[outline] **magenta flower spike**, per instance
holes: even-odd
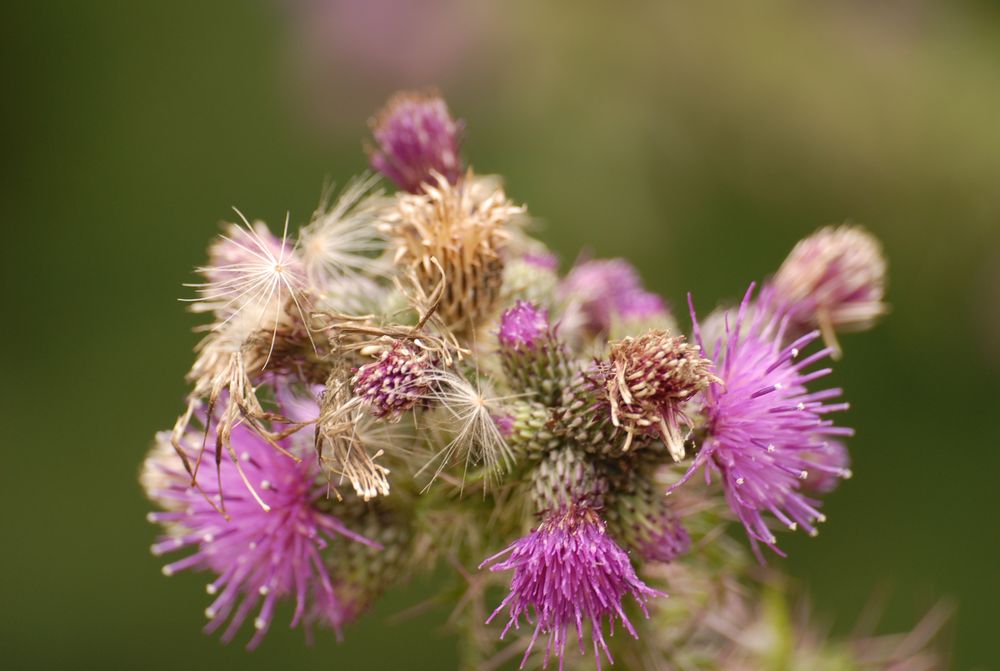
[[[627,595],[632,596],[648,618],[646,603],[651,598],[665,595],[649,587],[637,576],[628,556],[606,533],[605,524],[596,511],[585,505],[571,505],[566,508],[550,511],[538,528],[483,563],[480,568],[487,566],[493,571],[513,570],[510,592],[486,622],[491,621],[506,608],[509,619],[502,633],[501,639],[513,628],[519,628],[522,620],[534,624],[534,630],[521,664],[523,669],[539,636],[548,636],[542,667],[547,667],[552,656],[559,657],[559,668],[563,669],[568,638],[574,627],[581,655],[584,651],[584,625],[588,623],[598,670],[601,654],[614,663],[603,633],[603,622],[606,617],[612,624],[617,619],[628,633],[637,638],[637,632],[623,610],[622,599]]]
[[[148,520],[164,525],[166,532],[151,548],[157,556],[189,548],[194,552],[163,567],[163,573],[168,576],[184,570],[208,571],[216,575],[205,589],[215,598],[205,611],[209,621],[204,632],[211,633],[224,625],[223,642],[231,641],[252,612],[255,631],[247,647],[252,650],[261,642],[272,623],[275,607],[283,599],[294,598],[293,628],[307,618],[339,631],[349,615],[335,594],[334,583],[321,554],[330,538],[339,535],[375,548],[379,545],[349,530],[337,517],[322,511],[316,505],[326,491],[318,482],[319,468],[314,458],[307,457],[298,462],[279,452],[245,426],[238,426],[232,432],[231,443],[240,460],[242,469],[270,510],[263,509],[246,491],[240,473],[227,454],[223,453],[219,473],[204,462],[197,472],[197,487],[191,487],[190,478],[163,434],[146,463],[144,478],[150,498],[161,505],[165,511],[148,513]],[[214,459],[214,436],[210,435],[203,461]],[[201,436],[192,431],[184,442],[201,446]],[[225,515],[219,513],[220,489],[225,492]],[[198,448],[185,447],[193,463],[197,458]]]

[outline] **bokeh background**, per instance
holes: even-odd
[[[324,178],[342,181],[366,167],[361,145],[368,115],[397,87],[437,85],[468,124],[466,155],[481,172],[499,172],[544,225],[540,235],[570,264],[582,246],[597,256],[628,256],[675,306],[690,289],[705,309],[773,271],[796,240],[821,225],[849,219],[865,223],[884,240],[891,263],[891,315],[875,333],[849,337],[835,380],[848,388],[855,475],[826,504],[830,519],[819,538],[787,537],[788,561],[775,560],[806,585],[821,615],[837,632],[849,631],[875,592],[887,595],[882,630],[906,629],[940,598],[952,598],[958,609],[948,637],[954,669],[1000,669],[996,633],[1000,592],[1000,151],[1000,11],[985,2],[616,2],[441,0],[234,0],[149,2],[20,2],[3,9],[0,203],[9,237],[3,248],[2,449],[0,660],[5,668],[136,669],[453,667],[451,641],[436,632],[447,613],[433,609],[410,619],[392,617],[427,594],[426,581],[395,591],[340,644],[325,638],[306,648],[300,633],[278,626],[253,656],[198,633],[206,598],[201,576],[162,577],[147,549],[154,535],[135,475],[154,430],[169,427],[180,408],[196,320],[177,301],[218,224],[236,204],[251,217],[302,222],[316,205]]]

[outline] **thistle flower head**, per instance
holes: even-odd
[[[690,550],[691,538],[672,504],[676,503],[676,497],[666,497],[654,476],[655,467],[651,464],[637,464],[611,479],[606,509],[610,531],[630,549],[648,562],[670,562]]]
[[[377,231],[378,214],[385,203],[381,191],[375,188],[377,178],[369,176],[352,180],[331,203],[333,188],[328,188],[310,222],[299,231],[297,251],[310,286],[319,294],[343,289],[361,276],[379,276],[386,272],[380,257],[387,245]]]
[[[339,630],[346,618],[320,554],[331,538],[338,536],[368,545],[375,544],[349,530],[336,516],[320,511],[316,504],[323,492],[317,485],[318,468],[314,459],[295,460],[279,452],[243,425],[233,430],[232,443],[240,460],[238,465],[222,454],[218,476],[213,469],[200,469],[194,486],[173,449],[169,448],[169,435],[160,433],[144,469],[143,483],[150,498],[165,509],[148,515],[150,521],[163,524],[167,532],[151,549],[157,556],[190,547],[194,552],[163,567],[166,576],[184,570],[208,570],[216,575],[206,588],[215,598],[205,612],[209,619],[206,634],[228,623],[222,640],[231,640],[252,612],[255,632],[247,647],[256,648],[270,627],[276,605],[282,599],[295,598],[294,627],[311,611],[327,625]],[[222,490],[239,491],[246,477],[268,505],[266,510],[249,496],[226,496],[226,518],[218,511]],[[193,459],[202,437],[191,432],[180,447]]]
[[[810,455],[823,447],[832,437],[852,435],[851,429],[837,427],[825,416],[848,407],[843,403],[827,403],[841,395],[840,388],[810,392],[805,385],[832,372],[829,368],[807,372],[807,368],[831,354],[829,347],[801,359],[802,350],[820,335],[814,331],[784,346],[785,321],[756,312],[749,327],[744,325],[753,289],[751,284],[720,353],[717,371],[721,381],[712,383],[702,396],[707,433],[698,455],[681,484],[700,468],[721,473],[726,499],[754,543],[761,542],[777,551],[776,539],[763,518],[768,512],[789,529],[800,527],[815,535],[815,523],[824,521],[824,516],[817,510],[818,502],[800,492],[812,466]],[[697,336],[697,318],[691,310]]]
[[[599,377],[603,380],[614,425],[622,427],[628,435],[623,451],[627,450],[633,436],[638,433],[659,433],[673,458],[678,461],[684,457],[684,437],[679,426],[691,423],[682,407],[683,403],[718,380],[712,373],[712,362],[702,357],[700,347],[685,342],[683,336],[671,336],[666,331],[652,330],[642,336],[625,338],[612,344],[608,359],[598,365]]]
[[[374,416],[392,422],[398,421],[403,414],[419,404],[427,401],[430,393],[431,374],[434,364],[430,353],[401,340],[396,340],[386,347],[374,362],[362,366],[355,371],[351,383],[356,397],[360,398]]]
[[[486,622],[492,621],[502,610],[507,610],[508,620],[500,638],[525,621],[535,625],[521,665],[523,669],[539,636],[547,636],[543,667],[547,666],[552,655],[559,657],[559,667],[563,668],[567,645],[574,627],[580,651],[584,652],[585,626],[589,624],[593,650],[599,669],[601,654],[614,663],[603,632],[605,618],[613,626],[616,618],[628,633],[637,638],[637,632],[625,613],[622,601],[627,596],[633,597],[648,618],[647,603],[651,598],[665,595],[647,586],[636,574],[627,554],[606,534],[604,522],[593,508],[575,505],[549,512],[536,529],[481,565],[493,571],[513,571],[510,591]]]
[[[617,319],[641,320],[667,315],[667,309],[661,298],[643,287],[638,271],[624,259],[586,261],[576,265],[558,286],[558,293],[562,301],[567,304],[566,314],[562,320],[568,330],[581,330],[590,335],[608,333]]]
[[[555,405],[560,401],[565,389],[571,378],[571,366],[565,346],[557,339],[555,330],[549,323],[547,310],[527,301],[517,301],[514,306],[505,311],[501,316],[497,334],[501,364],[509,384],[515,391],[530,394],[546,405]]]
[[[459,152],[463,123],[452,118],[444,100],[435,94],[405,92],[394,95],[371,122],[372,131],[379,148],[370,152],[371,165],[401,189],[417,194],[425,184],[432,183],[435,173],[454,185],[463,173]]]
[[[518,301],[501,315],[498,337],[501,348],[517,351],[522,349],[533,350],[541,345],[542,341],[550,336],[550,329],[548,317],[548,311],[529,302],[523,301]]]
[[[217,328],[227,323],[237,315],[248,314],[261,328],[269,330],[278,328],[286,319],[286,302],[290,299],[302,310],[303,294],[306,288],[306,279],[301,261],[295,251],[293,242],[288,238],[287,221],[281,238],[274,236],[263,222],[256,222],[252,225],[237,211],[242,220],[242,225],[230,224],[209,249],[209,264],[197,269],[206,278],[206,282],[186,285],[197,289],[198,298],[191,300],[191,310],[198,312],[210,311],[215,313],[219,322]]]
[[[829,346],[836,348],[835,332],[866,330],[888,310],[884,300],[887,265],[879,240],[861,226],[845,224],[837,227],[827,227],[802,240],[795,246],[774,277],[773,285],[778,306],[788,314],[794,323],[806,329],[820,328]]]
[[[421,288],[429,295],[442,288],[437,314],[454,332],[473,328],[485,322],[497,308],[503,276],[503,250],[510,236],[509,226],[524,210],[509,201],[500,187],[486,180],[479,180],[470,174],[455,186],[439,176],[435,184],[425,186],[423,194],[400,194],[395,207],[386,216],[382,229],[396,244],[395,263],[413,271]]]

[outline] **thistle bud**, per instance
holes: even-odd
[[[531,252],[507,260],[504,271],[502,301],[507,305],[517,300],[526,300],[541,305],[549,304],[558,281],[558,261],[554,255],[546,252]]]
[[[434,367],[430,354],[402,341],[396,341],[381,353],[377,361],[364,365],[357,369],[351,381],[354,393],[369,409],[373,416],[392,422],[398,421],[403,414],[429,397],[430,374]]]
[[[678,461],[684,457],[684,437],[680,431],[681,424],[691,425],[682,408],[683,403],[718,380],[711,372],[712,362],[702,357],[699,346],[685,343],[683,336],[671,336],[665,331],[653,330],[638,338],[629,337],[612,344],[608,360],[599,364],[599,371],[604,383],[613,424],[626,430],[627,438],[622,450],[626,452],[635,434],[659,433],[673,458]]]
[[[884,301],[887,266],[880,241],[861,226],[846,224],[838,227],[827,227],[802,240],[796,245],[774,277],[773,285],[777,307],[786,311],[796,325],[804,331],[817,327],[821,330],[827,345],[839,351],[835,333],[839,331],[860,331],[869,329],[888,310]]]
[[[562,440],[575,445],[589,454],[604,456],[620,456],[622,452],[621,447],[625,441],[624,432],[612,423],[607,400],[600,380],[585,374],[577,374],[564,391],[561,404],[551,411],[551,424],[553,433]],[[641,442],[645,437],[640,435],[635,442]]]
[[[562,447],[548,453],[532,472],[531,477],[532,488],[531,493],[536,508],[539,512],[564,510],[582,503],[592,508],[600,507],[607,484],[599,476],[592,463],[579,451],[570,447]]]
[[[507,413],[494,419],[505,439],[520,459],[521,456],[537,459],[560,446],[560,441],[552,431],[550,425],[551,421],[550,410],[536,401],[515,401],[506,408]]]
[[[459,156],[460,140],[463,124],[452,118],[444,100],[433,94],[403,92],[394,95],[371,122],[372,131],[379,149],[369,151],[371,166],[406,192],[419,193],[425,184],[433,183],[435,173],[452,184],[456,184],[462,173],[462,164]]]
[[[406,570],[412,547],[413,534],[410,521],[398,512],[391,511],[382,503],[365,503],[355,496],[348,496],[343,502],[330,498],[321,499],[320,505],[338,511],[351,521],[351,528],[359,534],[369,534],[377,548],[335,539],[323,551],[324,562],[329,569],[342,618],[341,624],[346,624],[365,612],[382,593],[399,579]]]
[[[686,529],[668,504],[671,500],[649,475],[648,469],[639,469],[627,478],[627,483],[620,489],[614,488],[607,498],[605,512],[610,531],[647,561],[670,562],[690,548],[691,540]]]
[[[565,349],[558,341],[549,323],[547,310],[526,301],[520,301],[502,314],[498,334],[501,361],[505,374],[515,389],[532,392],[545,405],[554,405],[559,399],[570,376],[570,370]]]

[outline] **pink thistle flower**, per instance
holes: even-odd
[[[519,300],[501,315],[498,339],[501,347],[506,350],[518,351],[523,349],[528,350],[533,350],[545,341],[551,339],[551,332],[549,324],[548,311],[527,301]]]
[[[215,598],[205,612],[209,620],[204,632],[211,633],[228,622],[221,639],[229,643],[253,611],[255,632],[247,647],[252,650],[259,644],[270,627],[276,605],[282,599],[295,598],[292,628],[304,620],[320,622],[339,632],[349,614],[337,597],[332,579],[321,555],[329,539],[337,535],[374,547],[379,545],[349,530],[338,518],[320,509],[317,505],[325,495],[315,458],[297,461],[280,453],[244,425],[232,430],[231,445],[239,456],[244,473],[269,507],[266,511],[251,496],[231,493],[242,491],[242,477],[228,456],[223,455],[217,477],[209,468],[198,471],[196,488],[191,486],[190,478],[171,446],[168,434],[158,434],[157,444],[146,461],[142,481],[151,499],[165,510],[148,514],[149,521],[162,524],[167,532],[151,548],[156,556],[191,547],[194,553],[164,566],[163,573],[168,576],[183,570],[207,570],[217,575],[205,588]],[[201,443],[201,435],[187,434],[189,458],[195,459]],[[225,501],[226,517],[218,512],[222,489],[226,491]],[[292,450],[291,439],[286,439],[286,448]],[[207,448],[210,455],[219,447]]]
[[[616,319],[642,320],[669,316],[666,306],[660,297],[644,288],[637,270],[624,259],[586,261],[575,266],[564,279],[558,288],[559,296],[569,305],[563,320],[572,331],[578,328],[592,335],[608,332]]]
[[[616,618],[632,637],[639,637],[623,609],[622,598],[631,594],[648,618],[646,603],[650,598],[665,595],[649,587],[638,578],[627,554],[606,534],[604,522],[592,507],[572,503],[567,507],[550,511],[539,526],[527,536],[517,540],[506,549],[483,562],[480,568],[488,565],[491,571],[514,570],[510,592],[488,619],[492,621],[502,610],[507,609],[509,617],[501,638],[513,627],[518,629],[522,619],[534,623],[534,630],[521,664],[523,669],[540,634],[549,636],[542,667],[546,667],[553,654],[559,657],[559,669],[563,668],[570,627],[575,627],[580,651],[584,653],[584,624],[590,622],[593,648],[599,669],[601,652],[613,663],[602,629],[605,616],[612,624]]]
[[[714,358],[721,383],[712,383],[702,397],[707,433],[691,469],[671,490],[687,481],[702,466],[709,481],[713,472],[720,473],[727,502],[743,524],[760,559],[757,542],[762,542],[783,557],[763,516],[768,512],[789,529],[800,527],[815,536],[815,524],[826,519],[817,509],[819,502],[804,495],[800,489],[814,466],[812,454],[824,450],[829,438],[853,435],[852,429],[835,426],[825,415],[847,409],[847,403],[826,403],[842,394],[838,387],[810,393],[805,385],[830,373],[830,367],[809,372],[805,369],[833,353],[829,346],[798,361],[802,349],[820,336],[815,330],[786,345],[782,345],[787,321],[756,310],[749,325],[745,325],[754,285],[750,286],[738,311],[735,323],[715,348]],[[692,304],[691,312],[696,338],[701,341],[700,329]]]
[[[556,336],[556,329],[550,325],[548,311],[528,301],[520,300],[502,314],[497,334],[500,358],[503,369],[514,389],[531,393],[541,402],[552,405],[558,402],[571,376],[571,370],[565,348]]]
[[[422,192],[424,183],[434,183],[433,174],[438,174],[452,184],[456,183],[464,170],[459,154],[463,123],[452,118],[444,100],[434,94],[403,92],[393,96],[372,122],[372,129],[379,148],[370,152],[370,165],[402,189],[414,193]]]

